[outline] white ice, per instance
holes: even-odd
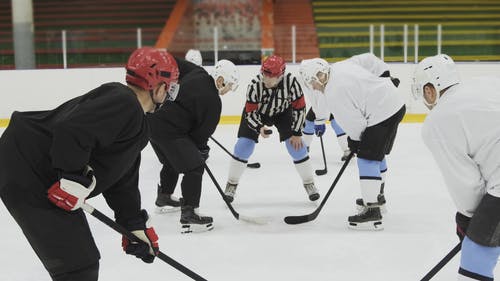
[[[236,220],[224,203],[208,175],[204,176],[200,212],[214,217],[214,231],[197,234],[180,234],[179,213],[158,215],[153,212],[158,176],[161,167],[149,145],[143,153],[140,188],[142,192],[142,204],[152,215],[155,228],[160,237],[161,251],[207,279],[216,281],[295,280],[321,281],[328,280],[351,281],[376,280],[419,280],[457,244],[454,221],[455,209],[436,165],[420,138],[421,124],[401,124],[393,151],[388,157],[389,172],[386,185],[387,213],[384,219],[385,230],[378,232],[361,232],[349,230],[346,225],[347,217],[355,213],[354,201],[360,194],[356,161],[351,162],[316,220],[300,225],[286,225],[283,220],[285,216],[307,214],[315,210],[316,204],[309,201],[283,144],[279,143],[277,133],[259,143],[250,162],[261,162],[261,169],[246,169],[239,186],[234,207],[241,215],[265,217],[270,221],[265,225],[254,225]],[[100,280],[192,280],[158,258],[150,265],[122,252],[120,235],[89,215],[88,219],[102,256],[100,263]],[[21,232],[3,205],[0,203],[0,281],[51,280]],[[314,178],[322,196],[329,189],[342,164],[339,159],[341,154],[332,131],[329,127],[324,137],[327,154],[328,174]],[[209,142],[211,149],[208,164],[223,189],[226,183],[229,156],[213,142]],[[232,151],[236,139],[237,125],[220,125],[213,137]],[[459,259],[459,254],[435,276],[433,280],[456,280]],[[310,152],[314,169],[323,169],[323,164],[319,139],[314,139]],[[87,201],[106,215],[114,217],[101,196]],[[498,267],[495,275],[500,276]],[[176,194],[181,194],[178,186]]]

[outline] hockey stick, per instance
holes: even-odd
[[[428,281],[449,262],[461,249],[461,242],[460,242],[435,266],[420,280],[423,281]]]
[[[145,243],[141,240],[131,232],[108,217],[96,209],[92,206],[84,202],[82,209],[99,220],[127,238],[132,241],[140,243]],[[197,274],[175,260],[171,258],[162,252],[160,250],[157,257],[181,272],[194,280],[199,281],[206,281],[206,279]]]
[[[322,152],[324,165],[324,169],[320,170],[315,170],[316,175],[321,176],[321,175],[325,175],[327,172],[327,166],[325,153],[323,141],[322,136],[319,136],[320,138]]]
[[[342,167],[339,172],[331,186],[325,196],[317,209],[313,212],[307,215],[295,216],[288,216],[284,218],[284,221],[288,224],[299,224],[311,221],[315,219],[319,214],[319,213],[325,204],[330,195],[340,178],[350,161],[354,154],[352,151],[348,156]]]
[[[206,170],[217,189],[219,193],[235,218],[238,220],[240,220],[252,223],[259,224],[266,224],[267,222],[265,219],[261,218],[257,218],[244,216],[235,211],[230,202],[227,201],[226,197],[219,184],[212,173],[208,166],[205,163],[204,166]]]
[[[216,143],[219,147],[232,157],[232,158],[237,159],[234,155],[230,152],[221,144],[211,136],[210,135],[210,139]],[[261,166],[259,162],[254,162],[256,163],[249,163],[248,162],[247,167],[252,168],[260,168],[260,166]]]

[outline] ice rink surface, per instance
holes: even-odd
[[[284,216],[309,214],[318,206],[309,200],[284,145],[279,143],[277,131],[269,139],[261,140],[249,162],[261,162],[261,169],[246,169],[239,186],[233,208],[242,215],[268,218],[267,225],[255,225],[236,220],[224,203],[208,175],[204,176],[200,212],[214,217],[215,230],[199,234],[180,234],[179,212],[159,215],[153,212],[160,165],[149,145],[143,152],[140,184],[143,206],[152,214],[154,227],[160,238],[160,250],[208,280],[227,281],[285,280],[290,281],[364,281],[398,281],[419,280],[457,244],[454,221],[455,209],[436,164],[420,139],[421,124],[404,124],[400,126],[394,149],[388,157],[388,176],[386,185],[387,213],[384,217],[385,230],[377,232],[360,232],[347,229],[347,217],[356,213],[354,202],[360,193],[355,159],[350,163],[317,219],[301,225],[286,225],[283,220]],[[87,216],[102,256],[100,264],[100,281],[150,280],[192,280],[157,258],[153,264],[147,264],[122,252],[120,235],[93,217]],[[0,244],[0,281],[51,280],[21,232],[2,204],[0,204],[1,239]],[[329,173],[323,176],[314,176],[322,197],[327,191],[341,167],[340,152],[332,128],[328,127],[324,139]],[[214,143],[209,141],[211,148],[208,164],[220,184],[224,189],[230,157]],[[220,125],[213,137],[232,151],[236,140],[237,125]],[[433,280],[456,280],[459,259],[459,254],[437,274]],[[311,156],[314,169],[324,169],[319,139],[315,138],[311,146]],[[87,202],[109,216],[114,217],[101,195]],[[500,276],[500,269],[496,269],[496,277]],[[176,194],[181,194],[178,186]]]

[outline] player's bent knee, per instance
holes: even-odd
[[[79,269],[73,271],[55,274],[51,275],[52,279],[55,281],[96,281],[98,280],[99,266],[99,262],[97,262],[89,266]]]
[[[473,241],[467,237],[465,237],[462,243],[462,254],[460,264],[459,274],[464,276],[469,277],[475,280],[493,280],[493,272],[497,262],[500,251],[500,248],[496,247],[491,247],[483,246]]]
[[[252,140],[248,138],[243,137],[239,137],[241,138],[238,138],[237,142],[234,148],[234,156],[240,159],[244,160],[248,160],[253,153],[255,146],[255,141]]]
[[[300,148],[299,150],[295,150],[292,145],[289,137],[285,142],[287,150],[289,154],[295,162],[303,159],[307,157],[308,154],[307,149],[305,145]]]

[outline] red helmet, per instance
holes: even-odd
[[[284,59],[279,56],[273,55],[266,58],[262,64],[261,71],[261,72],[267,76],[272,77],[278,77],[284,74],[286,65]]]
[[[172,55],[168,53],[165,49],[157,49],[150,47],[143,47],[134,51],[130,56],[126,66],[126,82],[146,90],[152,90],[159,84],[163,82],[166,84],[166,89],[169,89],[171,83],[177,83],[179,75],[179,71],[177,63]]]

